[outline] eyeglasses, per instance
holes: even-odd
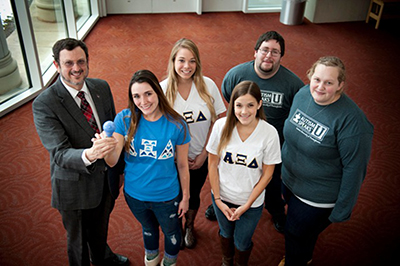
[[[268,55],[270,52],[272,56],[275,57],[279,56],[281,54],[280,51],[279,51],[275,49],[270,50],[268,49],[259,49],[260,53],[263,55]]]
[[[70,61],[69,60],[64,62],[63,61],[64,66],[68,68],[71,68],[76,64],[81,67],[85,67],[87,65],[87,61],[85,60],[79,60],[75,63],[76,62]]]

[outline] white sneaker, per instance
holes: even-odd
[[[156,258],[155,256],[155,258],[151,260],[147,260],[147,259],[145,254],[144,262],[146,266],[158,266],[160,262],[161,258],[159,253]]]
[[[161,266],[164,266],[164,258],[161,262]],[[176,266],[176,263],[175,263],[170,266]]]

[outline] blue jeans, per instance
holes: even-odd
[[[178,216],[179,196],[172,200],[164,202],[146,202],[135,199],[124,192],[125,198],[128,205],[133,214],[140,223],[141,223],[145,249],[149,251],[155,251],[159,249],[159,225],[164,233],[164,241],[165,251],[168,257],[176,258],[180,250],[181,232]]]
[[[217,206],[214,200],[214,196],[212,194],[212,201],[218,222],[220,230],[220,235],[225,238],[233,238],[235,247],[240,251],[244,251],[249,250],[252,246],[252,237],[259,221],[262,215],[263,205],[255,208],[250,208],[244,213],[242,215],[239,220],[233,221],[229,221],[219,208]],[[238,206],[227,202],[223,202],[231,208],[236,208],[240,206]]]
[[[287,214],[287,219],[285,227],[285,266],[306,266],[308,261],[312,259],[313,252],[318,238],[319,234],[328,227],[331,223],[328,219],[332,211],[332,208],[317,208],[304,203],[295,196],[286,186],[282,184],[282,189],[283,195],[288,205]]]

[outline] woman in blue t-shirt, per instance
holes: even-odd
[[[165,237],[165,250],[162,265],[168,266],[176,264],[177,256],[180,249],[181,232],[178,218],[182,217],[188,211],[189,189],[189,169],[187,160],[190,136],[186,123],[183,119],[169,104],[154,74],[147,70],[139,70],[133,76],[129,85],[129,107],[121,111],[114,120],[116,128],[113,137],[118,141],[117,148],[105,158],[108,165],[114,166],[117,162],[123,148],[125,152],[125,179],[124,192],[127,203],[135,217],[142,225],[145,250],[145,265],[158,265],[161,259],[159,253],[159,227],[160,225]],[[105,137],[104,132],[101,137]]]

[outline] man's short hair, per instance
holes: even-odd
[[[88,49],[86,45],[83,41],[74,39],[72,38],[66,38],[64,39],[58,40],[53,46],[52,50],[53,52],[53,57],[55,61],[59,64],[60,64],[59,59],[60,52],[65,49],[69,51],[71,51],[78,47],[82,48],[85,53],[87,61],[89,56],[88,53]]]
[[[260,48],[261,44],[265,41],[266,42],[270,40],[275,40],[279,43],[281,51],[281,57],[283,57],[285,52],[285,43],[284,39],[280,34],[275,31],[268,31],[260,36],[255,46],[255,51],[256,51]]]

